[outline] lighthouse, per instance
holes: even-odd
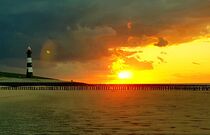
[[[26,76],[27,78],[31,78],[33,75],[32,61],[32,50],[30,46],[27,48],[27,53],[26,51],[27,57],[27,69]]]

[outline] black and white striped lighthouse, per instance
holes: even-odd
[[[27,57],[27,69],[26,76],[27,78],[31,78],[33,75],[32,61],[32,50],[30,46],[27,48],[27,53],[26,51]]]

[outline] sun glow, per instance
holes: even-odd
[[[130,71],[122,71],[118,73],[118,78],[121,79],[131,79],[132,77],[132,72]]]

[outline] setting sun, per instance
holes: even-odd
[[[128,71],[122,71],[118,73],[118,78],[123,79],[131,79],[132,77],[132,72]]]

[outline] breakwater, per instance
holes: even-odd
[[[87,84],[83,83],[65,82],[0,82],[0,90],[200,90],[205,91],[210,90],[210,85],[208,84]]]

